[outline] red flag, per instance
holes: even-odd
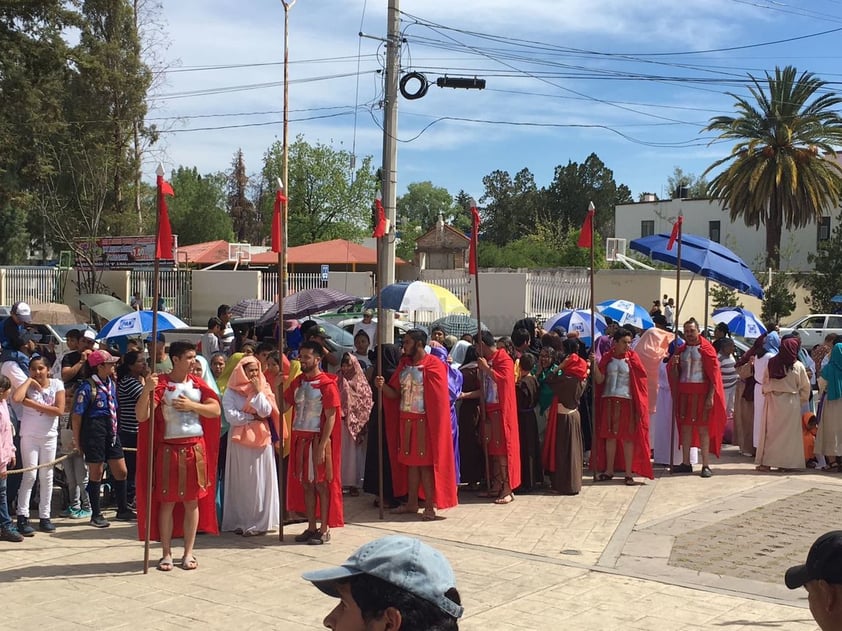
[[[679,215],[676,220],[673,226],[669,240],[667,246],[667,250],[672,250],[673,247],[677,239],[679,239],[682,231],[683,216]]]
[[[577,243],[578,247],[585,248],[593,248],[593,220],[595,213],[595,207],[592,202],[590,202],[587,214],[583,223]]]
[[[472,230],[469,251],[469,274],[476,275],[478,270],[477,256],[478,244],[478,235],[480,223],[480,217],[475,199],[471,198],[470,202],[471,204]]]
[[[274,202],[273,215],[271,229],[271,251],[278,253],[281,252],[283,242],[281,212],[282,208],[282,203],[286,202],[287,198],[284,193],[282,185],[279,183]]]
[[[157,175],[158,222],[158,231],[156,239],[156,259],[170,260],[174,259],[173,250],[173,238],[171,226],[168,214],[168,209],[165,198],[167,195],[174,196],[174,192],[172,187],[168,182],[164,180],[163,175]]]
[[[387,233],[387,222],[384,207],[382,203],[382,196],[379,190],[374,201],[376,214],[376,224],[372,236],[374,238],[383,238]]]

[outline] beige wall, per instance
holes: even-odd
[[[334,289],[356,296],[363,297],[367,297],[374,294],[374,277],[372,272],[339,272],[329,271],[327,287]]]
[[[496,335],[507,335],[511,333],[513,324],[527,315],[524,311],[526,303],[527,281],[528,274],[523,272],[504,272],[484,273],[479,274],[479,284],[481,300],[481,320]],[[472,297],[471,304],[476,304]]]
[[[192,273],[192,322],[199,325],[206,324],[208,319],[216,315],[217,309],[220,304],[226,304],[233,305],[242,300],[261,298],[262,288],[261,271],[229,270],[197,270]]]
[[[131,294],[130,285],[131,272],[128,270],[109,270],[103,271],[99,280],[105,286],[105,290],[99,293],[116,293],[121,300],[128,301]],[[63,289],[64,303],[75,308],[78,306],[78,298],[79,292],[75,281],[77,278],[75,270],[71,268],[65,277],[65,285]]]

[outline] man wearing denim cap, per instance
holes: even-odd
[[[337,631],[431,631],[458,631],[458,620],[463,614],[460,596],[455,586],[455,576],[447,559],[439,552],[417,539],[401,535],[391,535],[366,543],[338,567],[304,573],[303,579],[310,581],[324,593],[341,601],[323,621],[325,627]]]
[[[842,631],[842,530],[827,532],[815,541],[809,551],[805,564],[792,567],[785,573],[785,583],[789,589],[796,589],[803,586],[807,589],[810,611],[822,631]]]

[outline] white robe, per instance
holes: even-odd
[[[271,444],[261,449],[241,446],[231,440],[233,432],[229,430],[225,475],[222,531],[231,531],[240,529],[245,532],[260,533],[278,529],[280,521],[280,509],[277,473],[274,449]],[[226,418],[232,428],[243,425],[255,417],[242,411],[247,403],[246,398],[229,388],[223,396],[222,403]],[[265,418],[271,416],[271,405],[263,393],[258,393],[248,401],[260,417]]]
[[[754,378],[756,381],[754,395],[754,411],[753,434],[753,446],[757,448],[760,441],[761,426],[765,400],[765,396],[762,391],[762,385],[767,373],[768,365],[768,361],[778,353],[775,351],[768,352],[762,357],[755,357],[754,362]]]
[[[659,373],[656,408],[656,412],[650,415],[650,428],[654,428],[654,439],[652,443],[654,451],[653,462],[659,464],[670,464],[670,437],[673,433],[673,464],[681,464],[683,460],[682,450],[679,446],[679,434],[677,426],[673,432],[673,406],[671,390],[668,378],[667,363],[661,362],[659,369]],[[691,464],[698,464],[699,449],[694,446],[691,450]]]
[[[756,457],[756,464],[766,466],[789,469],[805,469],[801,408],[802,402],[808,399],[810,391],[809,379],[805,367],[800,361],[796,361],[790,371],[781,379],[773,379],[768,376],[768,370],[762,387],[766,391],[764,409],[761,419],[760,437]]]

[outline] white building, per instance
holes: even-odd
[[[670,233],[674,222],[679,213],[684,214],[683,233],[705,237],[723,244],[741,257],[751,269],[760,270],[764,269],[766,252],[766,230],[747,226],[741,218],[732,223],[727,207],[723,209],[718,200],[690,199],[654,200],[654,196],[644,196],[645,201],[615,206],[615,237],[627,239],[627,245],[634,239],[653,234]],[[818,224],[813,223],[802,229],[787,231],[784,225],[781,241],[781,269],[787,271],[811,271],[812,267],[808,262],[808,254],[815,252],[818,244],[830,239],[835,224],[840,218],[836,213],[832,219],[830,215],[824,216]]]

